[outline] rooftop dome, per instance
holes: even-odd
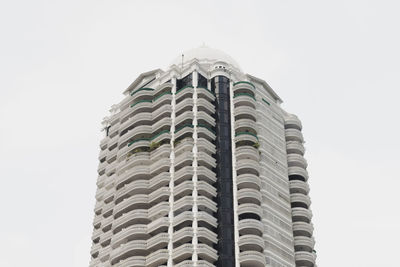
[[[240,66],[239,65],[232,57],[225,53],[219,50],[208,47],[204,45],[203,46],[183,52],[184,57],[183,58],[183,64],[196,58],[200,61],[202,60],[215,61],[222,61],[227,63],[235,67],[240,70],[241,70]],[[170,65],[174,64],[178,66],[182,65],[182,55],[179,55]]]

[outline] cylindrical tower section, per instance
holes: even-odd
[[[315,267],[315,258],[313,231],[311,220],[312,214],[310,208],[311,201],[308,194],[309,190],[307,169],[307,163],[304,157],[304,152],[305,150],[303,145],[304,141],[301,131],[302,129],[302,125],[299,119],[294,115],[290,115],[285,118],[285,133],[288,169],[288,175],[290,187],[290,196],[292,213],[293,229],[295,256],[296,266]]]

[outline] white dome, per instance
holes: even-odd
[[[213,61],[222,61],[227,63],[235,67],[240,70],[241,70],[240,66],[239,65],[232,57],[221,51],[216,49],[210,48],[206,46],[203,45],[203,46],[183,52],[184,57],[183,58],[183,63],[185,63],[192,60],[196,58],[196,59],[200,61],[204,60]],[[182,63],[182,55],[179,55],[171,64],[171,65],[176,64],[174,65],[180,66]]]

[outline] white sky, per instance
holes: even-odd
[[[122,91],[141,73],[158,67],[165,68],[181,52],[205,43],[228,53],[239,62],[244,71],[266,80],[283,99],[285,109],[298,115],[303,123],[309,166],[312,205],[318,265],[322,267],[399,267],[398,253],[400,236],[399,180],[400,152],[399,127],[400,68],[399,1],[340,0],[336,1],[287,0],[271,1],[138,1],[130,0],[0,1],[0,64],[1,80],[0,103],[0,207],[2,213],[0,223],[0,266],[75,267],[88,266],[90,250],[97,164],[100,123],[109,107],[122,99]]]

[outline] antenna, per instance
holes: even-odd
[[[182,54],[181,68],[183,70],[184,54]]]

